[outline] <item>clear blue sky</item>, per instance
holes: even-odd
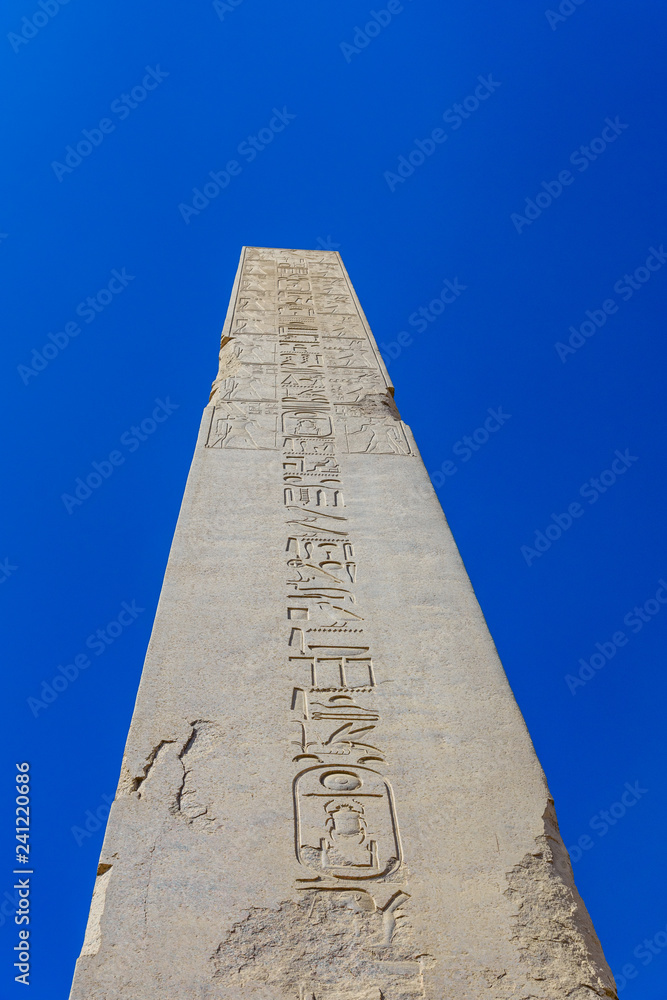
[[[399,408],[416,435],[548,778],[567,845],[576,847],[574,872],[614,972],[635,967],[621,995],[628,1000],[664,1000],[667,978],[664,738],[666,604],[665,500],[664,310],[666,289],[664,5],[655,0],[567,0],[549,9],[545,0],[464,3],[418,0],[368,2],[320,0],[87,4],[79,0],[9,0],[2,12],[3,135],[0,271],[5,312],[1,370],[4,437],[0,588],[4,687],[0,782],[0,898],[12,900],[14,761],[30,761],[33,781],[33,1000],[65,1000],[83,934],[103,829],[76,835],[112,794],[200,416],[215,370],[220,330],[242,244],[340,250],[394,378]],[[6,916],[0,925],[0,997],[22,996],[11,967],[17,928]],[[43,709],[28,702],[83,653],[91,663]],[[62,502],[96,462],[108,477],[77,505]],[[87,645],[87,638],[122,614],[111,645]]]

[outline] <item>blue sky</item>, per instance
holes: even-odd
[[[200,0],[184,6],[12,0],[3,8],[2,79],[4,93],[0,277],[6,313],[0,370],[4,428],[3,513],[0,539],[4,708],[0,794],[1,815],[0,996],[21,995],[11,968],[18,930],[12,922],[13,763],[30,761],[33,787],[32,1000],[65,1000],[82,938],[103,831],[106,797],[111,798],[201,412],[215,371],[219,336],[241,245],[339,249],[388,363],[401,413],[414,431],[546,772],[580,888],[626,1000],[664,1000],[667,975],[664,828],[665,823],[664,726],[667,551],[665,522],[663,320],[667,282],[667,223],[664,210],[664,6],[653,0],[491,3],[345,1]],[[75,505],[62,502],[97,463],[100,485]],[[71,681],[43,709],[31,702],[69,665]],[[114,621],[110,643],[94,635]]]

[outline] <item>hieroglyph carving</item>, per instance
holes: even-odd
[[[276,403],[264,402],[229,402],[216,405],[212,417],[207,444],[208,448],[221,448],[263,450],[276,448],[278,420],[278,407]]]
[[[302,771],[295,781],[296,831],[297,854],[301,863],[328,876],[348,881],[373,879],[392,874],[400,865],[401,853],[391,792],[388,785],[377,772],[365,767],[345,769],[318,766]],[[322,813],[326,818],[322,830]]]
[[[292,710],[296,727],[294,765],[295,854],[304,871],[300,886],[329,891],[342,883],[401,880],[401,846],[392,793],[388,780],[372,766],[385,763],[385,752],[373,738],[380,719],[373,659],[364,637],[364,617],[355,600],[356,565],[336,450],[373,450],[388,454],[410,454],[399,432],[393,439],[383,430],[384,409],[363,418],[363,427],[375,421],[379,428],[362,447],[347,435],[348,410],[335,411],[338,403],[353,405],[369,395],[383,396],[387,387],[337,260],[322,262],[282,251],[277,262],[276,299],[313,316],[307,327],[282,322],[278,327],[283,465],[283,495],[286,512],[286,643],[294,680]],[[339,318],[358,324],[345,337]],[[330,321],[335,313],[338,327]]]
[[[375,662],[366,635],[365,613],[356,600],[357,563],[337,454],[341,453],[410,456],[411,448],[387,386],[385,376],[337,256],[332,253],[246,249],[226,354],[232,364],[221,368],[211,401],[215,404],[208,441],[210,448],[280,449],[283,457],[281,490],[285,516],[285,648],[292,679],[291,704],[293,766],[294,848],[298,871],[295,888],[310,900],[308,914],[321,903],[323,913],[352,892],[359,903],[344,912],[376,914],[375,924],[381,924],[381,941],[373,931],[367,947],[385,949],[398,970],[400,949],[393,937],[409,899],[393,790],[385,773],[389,757],[383,741]],[[378,967],[371,975],[378,997],[423,997],[421,975],[411,962],[404,966],[411,989],[386,990]]]
[[[286,527],[285,563],[286,649],[293,675],[292,717],[296,726],[294,764],[295,854],[303,873],[297,885],[329,892],[341,883],[404,882],[399,832],[391,787],[377,767],[386,763],[386,753],[376,732],[380,724],[374,660],[365,635],[365,617],[356,600],[357,565],[336,452],[409,456],[411,448],[387,390],[386,380],[336,254],[247,249],[245,253],[229,335],[223,338],[219,373],[212,392],[213,413],[206,446],[215,449],[282,450],[282,490]]]
[[[349,406],[336,406],[336,414],[343,429],[345,450],[352,454],[390,454],[408,456],[413,453],[401,421],[396,419],[388,407],[373,407],[368,409],[363,405],[364,401],[363,396],[359,401],[363,404],[359,407]]]

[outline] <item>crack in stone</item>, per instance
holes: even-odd
[[[159,744],[151,750],[147,758],[146,764],[144,765],[142,774],[132,777],[126,790],[130,793],[137,792],[140,787],[146,780],[160,753],[164,746],[177,742],[174,740],[161,740]],[[141,793],[139,793],[137,798],[141,798]]]
[[[213,832],[216,817],[210,813],[211,805],[205,801],[199,801],[200,794],[197,788],[198,781],[202,779],[201,769],[208,757],[215,753],[220,739],[220,734],[214,722],[206,719],[196,719],[188,723],[188,735],[184,738],[164,738],[148,753],[140,773],[132,775],[126,763],[123,768],[118,793],[130,795],[136,793],[138,799],[142,799],[144,792],[143,786],[152,774],[158,762],[163,756],[166,748],[170,746],[179,747],[172,759],[177,759],[181,771],[177,786],[173,791],[173,799],[169,808],[170,814],[182,816],[190,826]],[[198,771],[200,779],[195,778]]]
[[[191,733],[178,755],[183,771],[181,782],[177,790],[172,811],[182,816],[190,826],[195,826],[208,832],[212,832],[216,817],[209,814],[209,806],[196,801],[197,792],[192,775],[196,764],[209,752],[214,748],[219,738],[215,724],[211,720],[197,719],[191,723]],[[193,755],[194,759],[188,767],[187,758]]]

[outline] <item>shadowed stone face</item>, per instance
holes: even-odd
[[[218,371],[204,415],[166,573],[96,881],[86,936],[74,979],[71,1000],[487,1000],[585,1000],[616,996],[612,978],[572,875],[545,781],[470,584],[409,429],[400,419],[387,373],[339,255],[333,252],[244,248],[222,336]]]

